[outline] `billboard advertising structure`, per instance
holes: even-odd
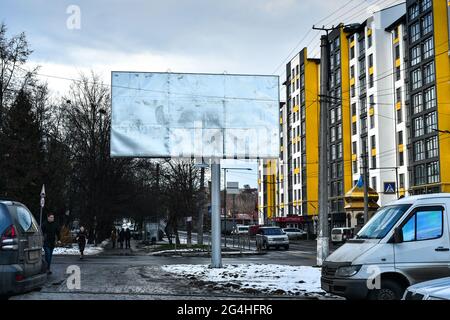
[[[112,72],[112,106],[111,157],[190,158],[279,158],[279,76],[215,74],[158,73],[134,72]]]

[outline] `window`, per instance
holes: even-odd
[[[356,94],[355,89],[355,85],[352,85],[351,88],[351,97],[355,97]]]
[[[435,80],[435,76],[434,61],[432,61],[424,66],[423,75],[424,84],[428,84]]]
[[[434,133],[437,128],[437,117],[436,112],[432,112],[425,115],[425,133]]]
[[[356,103],[353,103],[352,106],[352,114],[353,116],[356,115]]]
[[[402,80],[401,79],[401,70],[400,66],[397,66],[396,69],[396,81]]]
[[[371,138],[371,148],[374,149],[376,148],[376,139],[375,135],[372,135]]]
[[[394,30],[394,37],[396,40],[399,36],[399,30],[400,26],[397,26]]]
[[[373,74],[370,74],[369,77],[369,88],[372,88],[374,85],[374,78]]]
[[[414,143],[414,161],[421,161],[425,159],[425,154],[423,141],[418,141]]]
[[[399,152],[399,165],[402,166],[404,165],[404,152]]]
[[[418,17],[419,13],[419,6],[418,4],[413,4],[411,7],[410,6],[408,11],[409,15],[409,19],[412,20]]]
[[[31,214],[28,210],[23,207],[19,206],[16,207],[17,213],[17,219],[20,226],[24,232],[32,231],[36,232],[35,228],[32,229],[33,225],[32,215]]]
[[[412,96],[412,101],[413,113],[415,114],[419,113],[423,111],[422,97],[422,93],[418,93]]]
[[[431,6],[432,0],[422,0],[421,4],[422,12],[426,11],[427,9],[431,8]]]
[[[423,59],[426,59],[431,58],[434,54],[434,48],[433,37],[430,37],[424,41],[422,45]]]
[[[338,140],[342,139],[342,126],[340,123],[337,127],[337,138]]]
[[[367,117],[363,117],[365,118],[361,118],[360,124],[361,126],[361,134],[362,134],[367,132]]]
[[[352,60],[355,56],[355,47],[354,46],[350,48],[350,57]]]
[[[352,154],[357,154],[357,142],[355,141],[353,142],[352,143]]]
[[[356,122],[353,122],[352,125],[352,135],[356,135],[357,133],[357,126]]]
[[[433,25],[432,16],[430,12],[429,14],[428,14],[422,18],[422,34],[424,35],[432,31]]]
[[[372,188],[375,190],[377,190],[377,181],[376,177],[372,177]]]
[[[335,109],[331,109],[330,112],[330,123],[333,124],[334,124],[336,120],[335,117]]]
[[[426,140],[426,153],[427,159],[431,158],[439,156],[438,155],[438,146],[437,137],[435,136]]]
[[[405,188],[405,174],[400,174],[399,177],[399,182],[400,188]]]
[[[412,84],[412,90],[414,90],[420,88],[422,85],[421,69],[420,68],[415,70],[411,72]]]
[[[331,148],[331,159],[334,160],[336,159],[336,153],[337,155],[336,150],[336,145],[332,145]]]
[[[428,183],[434,183],[439,182],[439,167],[438,162],[434,162],[427,164],[427,167]]]
[[[335,127],[331,127],[330,130],[330,142],[332,142],[336,141],[336,134]]]
[[[398,144],[401,144],[399,145],[403,144],[403,131],[399,131],[398,134]]]
[[[342,119],[341,108],[339,107],[337,108],[336,109],[336,121],[340,121]]]
[[[412,217],[410,217],[406,224],[402,227],[403,239],[404,242],[427,240],[436,239],[441,237],[443,233],[443,209],[440,207],[431,207],[429,208],[422,208],[418,209]]]
[[[373,54],[370,54],[368,58],[369,62],[369,68],[373,67]]]
[[[343,152],[343,146],[342,142],[338,144],[337,147],[337,158],[340,159],[342,158]]]
[[[397,104],[399,102],[401,102],[401,92],[402,88],[400,87],[396,89],[396,100]]]
[[[375,118],[373,114],[371,115],[370,116],[370,129],[373,129],[375,126]]]
[[[424,93],[424,101],[425,109],[435,108],[436,106],[436,100],[435,87],[431,87],[431,88],[426,89]]]
[[[418,137],[424,134],[424,124],[422,116],[414,119],[414,137]]]
[[[360,38],[358,42],[359,48],[359,54],[360,56],[364,55],[365,49],[365,40],[363,36],[361,39]]]
[[[366,62],[365,58],[364,58],[359,61],[359,66],[360,76],[365,75],[366,71]]]
[[[400,58],[400,49],[399,45],[396,45],[394,49],[395,53],[395,60],[401,59]]]
[[[350,71],[350,78],[354,78],[355,76],[355,67],[353,66],[351,66]]]
[[[376,168],[376,156],[372,156],[371,159],[371,168],[374,169]]]
[[[424,165],[417,165],[419,166],[415,166],[414,170],[415,178],[415,184],[418,185],[424,184],[426,183],[426,179],[425,169]]]
[[[419,39],[420,37],[420,26],[419,22],[416,22],[416,23],[410,26],[410,42],[413,43]]]
[[[419,44],[411,49],[411,66],[414,66],[421,62],[421,47]]]
[[[341,82],[341,74],[340,69],[337,69],[336,71],[336,75],[335,77],[336,81],[336,85],[339,85]]]
[[[365,96],[360,98],[360,114],[362,114],[362,115],[367,113],[367,109],[366,98]]]
[[[361,79],[360,77],[359,86],[360,90],[360,94],[362,95],[366,93],[366,76],[364,75]]]
[[[403,121],[403,117],[402,117],[403,115],[401,107],[400,109],[399,109],[396,111],[397,115],[397,122],[398,124],[402,122]]]
[[[353,173],[357,173],[357,161],[352,161]]]

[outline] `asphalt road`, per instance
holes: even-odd
[[[48,282],[42,290],[12,297],[13,300],[43,299],[50,300],[82,300],[86,299],[105,300],[205,300],[230,299],[234,300],[245,299],[302,299],[302,297],[288,297],[272,296],[238,293],[221,289],[214,290],[210,288],[200,287],[188,279],[180,279],[162,271],[160,266],[171,264],[210,264],[211,260],[207,257],[189,257],[181,256],[171,257],[151,256],[142,254],[125,255],[130,252],[117,250],[106,250],[103,255],[93,256],[88,256],[83,260],[79,260],[78,256],[55,256],[52,264],[53,274],[49,276]],[[265,254],[230,257],[222,257],[223,264],[271,264],[311,266],[315,264],[316,241],[301,241],[291,244],[290,250],[269,250]],[[80,281],[81,289],[69,289],[67,285],[68,274],[66,274],[68,266],[79,266],[81,274]]]

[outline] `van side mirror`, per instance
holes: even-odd
[[[394,234],[394,242],[397,243],[402,243],[403,241],[403,232],[401,228],[397,227],[396,229],[395,227]]]

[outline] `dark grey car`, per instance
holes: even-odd
[[[47,277],[43,263],[42,254],[43,237],[39,227],[29,210],[22,204],[17,202],[0,200],[0,295],[10,295],[30,291],[42,287],[46,281]]]

